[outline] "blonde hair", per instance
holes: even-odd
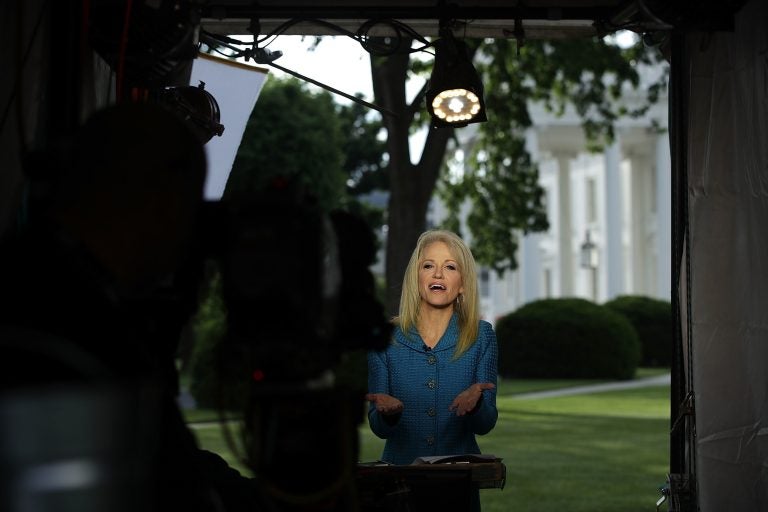
[[[479,308],[479,302],[476,263],[470,250],[463,240],[453,232],[445,230],[430,230],[421,234],[411,256],[404,275],[398,316],[392,320],[407,334],[410,329],[417,324],[421,299],[419,292],[418,279],[419,265],[426,247],[435,242],[442,242],[447,245],[452,256],[456,261],[462,278],[463,294],[459,295],[454,303],[454,311],[458,315],[459,339],[454,354],[454,359],[459,357],[472,346],[478,336]]]

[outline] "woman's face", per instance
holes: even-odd
[[[419,290],[422,306],[427,305],[437,308],[453,307],[454,302],[459,294],[463,293],[462,275],[457,262],[451,253],[447,244],[439,240],[426,246],[419,263]]]

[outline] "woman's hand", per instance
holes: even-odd
[[[400,400],[384,393],[370,393],[365,395],[365,399],[373,403],[376,407],[377,411],[384,415],[394,415],[402,412],[404,405]]]
[[[475,408],[482,395],[483,390],[495,389],[495,385],[491,383],[476,383],[471,386],[459,394],[453,401],[449,407],[449,411],[456,411],[456,416],[464,416]]]

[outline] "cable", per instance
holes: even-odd
[[[349,94],[323,83],[289,69],[276,64],[272,62],[267,63],[267,64],[289,74],[308,82],[323,88],[335,94],[340,95],[350,100],[361,104],[367,107],[378,111],[384,114],[390,115],[394,117],[398,117],[396,113],[388,109],[373,104],[366,101],[361,98]]]
[[[257,63],[269,65],[284,72],[379,112],[396,117],[397,114],[385,108],[373,104],[294,71],[273,63],[282,54],[278,51],[272,52],[265,48],[290,27],[301,22],[313,23],[333,30],[358,42],[367,53],[378,56],[388,56],[403,52],[408,54],[420,52],[431,53],[427,49],[433,46],[433,42],[427,40],[409,26],[397,20],[391,19],[376,19],[365,21],[354,33],[335,24],[321,19],[309,18],[293,18],[281,24],[261,39],[255,33],[251,41],[243,41],[223,35],[201,30],[200,35],[200,42],[206,44],[213,51],[228,58],[237,59],[253,60]],[[370,36],[370,31],[378,25],[387,25],[394,31],[394,37],[380,38]],[[403,49],[403,41],[407,37],[422,43],[421,47]],[[233,51],[232,56],[222,52],[219,47]],[[255,21],[251,26],[251,30],[257,30]],[[247,45],[251,48],[240,48]],[[263,45],[264,41],[270,41]]]
[[[260,64],[266,64],[314,85],[325,89],[333,93],[344,97],[352,101],[391,116],[397,117],[397,114],[388,109],[376,105],[356,96],[351,95],[333,87],[274,63],[274,60],[280,56],[280,54],[276,54],[271,57],[272,53],[256,46],[250,49],[240,49],[229,43],[245,45],[246,43],[235,40],[226,36],[222,36],[205,32],[201,32],[201,41],[211,47],[214,52],[227,56],[210,44],[211,40],[221,43],[220,45],[235,52],[233,55],[226,57],[233,58],[243,58],[246,60],[253,60]]]
[[[300,22],[313,23],[330,29],[341,35],[351,38],[360,44],[367,53],[374,55],[383,56],[392,55],[401,51],[401,41],[407,36],[423,44],[419,48],[407,48],[406,53],[415,53],[423,51],[433,46],[433,43],[424,38],[409,26],[397,20],[389,19],[379,19],[369,20],[360,25],[356,32],[352,32],[338,25],[321,19],[309,18],[294,18],[283,23],[266,35],[260,38],[255,35],[251,41],[242,41],[226,36],[202,30],[200,35],[230,45],[243,46],[247,45],[256,48],[264,48],[274,42],[275,38],[283,33],[292,26]],[[394,32],[393,41],[385,44],[372,43],[372,39],[378,39],[369,35],[370,31],[375,27],[380,25],[388,25]],[[273,39],[266,44],[261,44],[270,39]]]

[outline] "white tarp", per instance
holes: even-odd
[[[204,54],[200,54],[194,61],[189,85],[197,86],[201,80],[205,85],[205,90],[212,94],[219,104],[221,124],[225,127],[222,137],[214,136],[205,146],[208,163],[208,173],[204,191],[205,199],[216,200],[221,198],[247,123],[268,74],[266,69]]]
[[[768,1],[751,0],[737,14],[735,31],[688,35],[686,45],[689,61],[684,63],[690,75],[688,130],[688,177],[690,272],[689,294],[696,430],[696,478],[701,512],[750,511],[768,511]]]

